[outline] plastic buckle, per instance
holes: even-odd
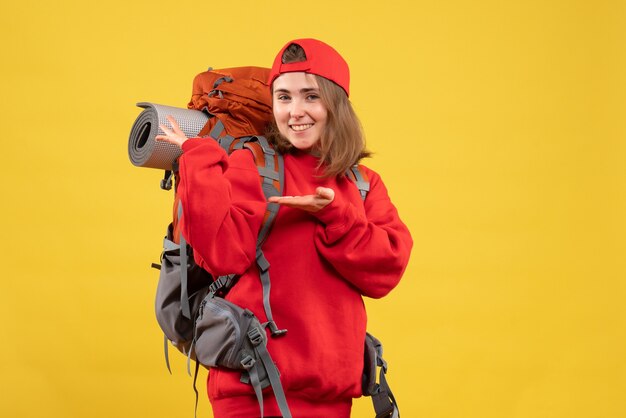
[[[223,99],[223,95],[222,91],[221,91],[217,89],[212,89],[206,96],[210,98],[216,95],[221,99]]]
[[[216,294],[224,285],[224,276],[220,276],[213,282],[209,285],[209,291],[214,294]]]
[[[209,286],[209,292],[214,295],[218,294],[221,290],[227,291],[232,285],[234,281],[236,276],[233,274],[226,276],[220,276],[212,282]]]
[[[272,336],[275,337],[281,336],[287,333],[287,329],[283,329],[281,330],[279,329],[274,321],[269,321],[266,325],[270,330]]]
[[[252,344],[256,346],[262,343],[263,342],[263,338],[259,329],[255,327],[248,331],[248,337],[252,343]]]
[[[256,258],[257,264],[257,265],[262,273],[264,273],[268,270],[270,266],[269,262],[265,257],[261,249],[262,248],[257,248]]]
[[[161,189],[166,190],[171,190],[172,186],[172,182],[173,172],[169,170],[166,170],[163,179],[161,179],[160,184]]]
[[[246,355],[240,362],[243,367],[247,370],[248,370],[253,367],[256,362],[256,361],[252,356],[248,355]]]

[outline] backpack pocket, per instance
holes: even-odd
[[[240,307],[220,297],[209,295],[203,300],[198,313],[195,326],[196,338],[194,348],[197,360],[202,364],[209,367],[223,367],[244,370],[252,357],[254,361],[258,360],[255,350],[256,345],[266,347],[267,341],[265,330],[251,311]]]
[[[259,403],[261,415],[263,417],[263,402],[262,389],[271,386],[276,400],[283,417],[292,418],[277,369],[267,349],[267,335],[265,329],[251,311],[240,307],[220,297],[210,294],[202,301],[196,320],[195,327],[194,350],[197,362],[209,367],[221,367],[238,370],[242,370],[241,382],[251,385]]]
[[[181,264],[180,246],[172,241],[172,225],[170,224],[167,235],[164,240],[164,248],[161,260],[160,276],[157,287],[155,306],[157,320],[166,337],[183,353],[188,354],[194,334],[194,319],[204,298],[207,294],[209,286],[213,280],[211,275],[194,262],[191,248],[187,247],[188,252],[187,263],[187,292],[191,314],[191,318],[184,317],[181,305],[182,284],[181,277]]]

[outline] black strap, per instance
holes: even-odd
[[[172,181],[174,173],[173,170],[165,170],[163,179],[161,179],[160,185],[161,189],[166,190],[171,190],[172,186]]]
[[[398,405],[386,379],[387,363],[382,356],[383,352],[382,343],[374,337],[369,334],[365,338],[371,338],[374,343],[376,358],[376,363],[377,367],[380,367],[379,382],[375,387],[375,392],[372,396],[372,402],[376,414],[376,418],[400,418]]]

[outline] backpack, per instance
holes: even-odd
[[[278,209],[278,205],[268,203],[264,220],[257,239],[256,258],[263,289],[263,303],[268,322],[261,324],[251,311],[242,308],[222,298],[237,280],[237,276],[231,275],[214,278],[194,262],[192,248],[187,244],[183,235],[179,231],[177,243],[174,236],[176,228],[182,217],[182,204],[177,200],[177,211],[173,222],[168,227],[161,259],[160,275],[155,303],[157,320],[164,333],[164,350],[168,369],[171,373],[168,355],[168,339],[178,349],[188,356],[188,371],[191,375],[190,360],[195,359],[194,388],[197,402],[196,380],[200,363],[208,367],[223,367],[242,370],[242,381],[253,386],[263,418],[263,404],[262,389],[271,386],[283,417],[291,418],[291,414],[287,403],[277,369],[266,347],[267,343],[266,328],[276,337],[285,334],[287,330],[279,329],[273,318],[270,303],[270,288],[269,263],[263,253],[261,246],[267,236]],[[283,177],[282,156],[274,152],[264,137],[245,137],[235,139],[228,135],[217,138],[224,128],[220,120],[211,131],[210,136],[219,142],[229,152],[239,149],[247,149],[251,151],[257,164],[266,198],[282,194]]]
[[[192,96],[187,108],[203,111],[212,116],[196,136],[207,136],[219,121],[227,128],[226,133],[234,138],[239,138],[264,134],[267,125],[272,119],[272,100],[267,82],[270,70],[262,67],[238,67],[218,70],[209,69],[197,75],[193,81]]]
[[[223,297],[238,278],[232,275],[215,278],[194,262],[192,248],[187,244],[178,227],[182,212],[179,200],[175,196],[173,222],[168,225],[161,257],[161,265],[153,264],[160,272],[155,304],[157,320],[164,333],[164,348],[166,364],[171,373],[168,352],[168,340],[188,357],[188,371],[191,375],[190,360],[196,360],[194,383],[197,401],[196,379],[199,365],[228,367],[242,370],[242,382],[252,384],[263,416],[262,389],[271,385],[283,417],[291,417],[276,367],[265,347],[267,342],[265,326],[275,338],[286,333],[274,323],[269,302],[270,280],[268,263],[262,252],[262,245],[270,230],[278,209],[278,204],[269,203],[257,241],[257,263],[263,287],[264,310],[269,323],[261,324],[250,311],[226,301]],[[199,74],[194,79],[192,97],[187,110],[149,103],[138,103],[144,110],[133,126],[129,143],[129,155],[134,165],[165,169],[165,175],[160,186],[167,191],[177,184],[177,158],[182,152],[177,146],[155,141],[159,123],[165,123],[165,115],[173,115],[187,136],[207,136],[219,142],[228,154],[239,149],[247,149],[254,155],[265,197],[281,195],[284,182],[282,156],[275,151],[261,134],[271,119],[271,99],[266,81],[270,70],[257,67],[243,67],[220,70],[209,70]],[[368,333],[364,343],[363,395],[371,396],[377,417],[399,417],[397,405],[384,377],[388,367],[382,358],[382,344]],[[360,166],[356,165],[345,173],[357,186],[364,200],[369,190],[369,181]],[[376,369],[381,366],[380,384],[376,383]]]

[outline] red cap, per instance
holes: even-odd
[[[289,42],[283,47],[276,57],[272,66],[269,78],[269,85],[271,86],[274,80],[282,74],[289,72],[303,72],[318,75],[330,80],[341,87],[349,97],[349,70],[348,65],[338,52],[330,46],[318,40],[312,39],[298,39]],[[290,63],[282,63],[282,56],[285,50],[292,44],[296,44],[300,46],[304,49],[306,56],[306,61]]]

